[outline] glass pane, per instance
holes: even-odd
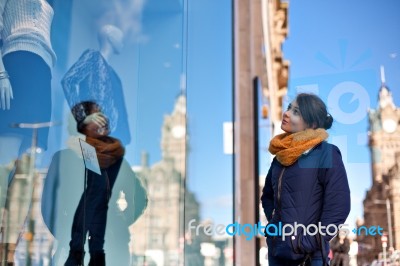
[[[67,260],[91,262],[98,266],[104,259],[107,265],[182,265],[184,261],[184,209],[185,195],[190,198],[185,192],[188,136],[186,128],[186,71],[187,15],[186,2],[179,0],[151,1],[128,1],[84,0],[80,1],[52,1],[54,10],[51,41],[57,60],[52,70],[51,89],[35,95],[23,95],[16,84],[11,107],[18,106],[19,101],[36,103],[32,108],[26,108],[22,114],[12,114],[6,123],[32,123],[28,125],[20,124],[13,131],[6,127],[1,132],[1,204],[11,211],[4,212],[3,249],[11,251],[16,248],[15,259],[17,265],[63,265]],[[32,142],[33,122],[52,122],[38,125],[49,128],[48,133],[43,129],[38,130],[38,143]],[[44,0],[36,0],[39,17],[49,14],[39,9],[48,4]],[[23,54],[19,60],[19,67],[29,64],[27,56]],[[48,114],[37,119],[35,112]],[[49,76],[39,78],[50,82]],[[85,148],[85,143],[90,144],[93,148]],[[13,180],[9,189],[8,178]],[[35,83],[32,76],[28,82]]]
[[[189,142],[187,185],[185,208],[185,265],[233,265],[233,237],[228,235],[225,230],[227,226],[233,222],[233,162],[232,149],[233,145],[232,128],[233,113],[232,56],[232,1],[188,1],[188,87],[187,92],[188,122],[187,120]]]

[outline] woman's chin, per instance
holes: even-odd
[[[289,128],[288,128],[286,124],[282,124],[281,127],[282,130],[287,133],[291,133]]]

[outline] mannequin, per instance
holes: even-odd
[[[4,169],[3,164],[11,165],[6,174],[1,176],[1,190],[8,190],[7,199],[2,197],[0,209],[5,206],[6,212],[1,211],[0,218],[2,225],[2,239],[0,257],[2,262],[6,261],[6,265],[13,265],[14,251],[29,208],[29,201],[24,202],[20,207],[20,216],[12,218],[12,222],[7,222],[2,215],[7,212],[10,216],[17,213],[6,209],[13,209],[13,203],[9,197],[14,190],[13,173],[19,171],[13,162],[16,158],[21,159],[21,155],[32,145],[32,130],[9,127],[15,123],[28,123],[49,122],[51,117],[51,68],[54,64],[56,57],[50,42],[50,30],[53,17],[53,9],[46,0],[0,0],[0,30],[2,43],[0,61],[0,157],[0,168]],[[43,128],[38,131],[38,146],[43,149],[47,149],[48,128]]]
[[[56,57],[50,42],[50,30],[53,17],[53,10],[46,0],[21,0],[17,1],[7,0],[0,0],[0,25],[1,37],[3,44],[1,50],[3,55],[0,59],[0,137],[11,137],[20,139],[20,153],[24,152],[26,148],[30,147],[32,131],[9,127],[13,123],[27,123],[48,122],[51,117],[51,68],[54,64]],[[46,149],[47,143],[48,129],[40,129],[39,134],[39,146]]]
[[[115,71],[107,62],[113,54],[119,54],[123,46],[122,42],[123,34],[121,30],[112,25],[105,25],[100,30],[98,34],[98,38],[100,49],[99,51],[91,49],[86,50],[72,67],[68,71],[65,75],[62,81],[62,85],[67,102],[71,108],[81,102],[92,101],[101,106],[104,115],[104,119],[97,119],[99,114],[93,114],[94,122],[97,122],[99,126],[103,126],[108,123],[110,135],[118,139],[125,145],[130,144],[130,134],[121,81]],[[80,112],[76,112],[75,119],[79,122],[87,117],[82,106]]]

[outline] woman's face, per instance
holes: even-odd
[[[100,110],[95,108],[96,109],[93,109],[87,124],[85,126],[84,130],[84,134],[89,137],[96,138],[107,135],[110,133],[108,127],[108,121],[106,117]]]
[[[297,103],[295,99],[294,101],[289,104],[288,108],[283,114],[281,128],[284,131],[288,133],[294,133],[302,131],[308,128],[302,117]]]
[[[96,138],[110,134],[107,127],[102,127],[97,124],[94,122],[90,122],[90,123],[86,125],[84,130],[84,134],[89,137]]]

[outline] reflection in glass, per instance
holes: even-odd
[[[50,42],[50,30],[53,17],[53,10],[50,4],[44,0],[38,0],[22,1],[1,1],[0,8],[1,42],[0,71],[0,198],[0,215],[1,231],[0,264],[13,264],[15,251],[18,243],[21,238],[23,225],[28,215],[33,193],[36,148],[41,151],[47,147],[48,126],[40,126],[40,124],[49,122],[51,118],[51,70],[56,58]],[[38,128],[34,136],[32,130],[33,126]],[[35,148],[34,150],[26,151],[30,147]],[[27,240],[32,241],[31,233]],[[38,22],[41,27],[36,27]]]
[[[134,261],[140,265],[145,262],[151,265],[180,265],[183,261],[183,215],[192,212],[198,215],[199,207],[192,194],[188,190],[184,191],[184,180],[186,177],[186,161],[187,145],[186,124],[186,95],[180,94],[177,98],[171,114],[165,115],[161,131],[161,149],[162,157],[160,161],[148,166],[148,153],[142,153],[142,165],[135,170],[145,178],[149,193],[149,204],[143,218],[132,226],[133,238],[132,248],[134,252]],[[185,200],[192,202],[191,209],[187,212],[183,209]]]
[[[80,102],[85,101],[94,101],[101,106],[102,111],[109,121],[108,126],[108,130],[125,145],[129,144],[130,140],[130,134],[126,111],[122,86],[120,79],[112,67],[107,62],[112,54],[120,54],[123,44],[123,34],[120,29],[112,25],[105,25],[100,30],[98,36],[100,50],[98,51],[91,49],[86,50],[72,67],[68,71],[65,75],[62,81],[63,88],[67,101],[71,108]],[[84,117],[84,111],[81,107],[80,110],[76,110],[75,116],[78,121]]]
[[[90,190],[99,184],[101,193],[93,193],[94,201],[98,195],[112,195],[104,201],[108,203],[105,232],[100,234],[100,246],[104,251],[107,265],[155,265],[159,266],[176,265],[204,265],[211,261],[219,265],[226,265],[232,241],[224,236],[220,238],[212,237],[202,234],[197,236],[187,230],[187,222],[194,219],[203,226],[210,222],[200,215],[200,210],[214,209],[228,217],[232,211],[230,189],[232,181],[221,178],[217,181],[224,183],[226,189],[216,188],[213,176],[222,176],[215,173],[201,179],[207,190],[214,190],[210,202],[200,201],[198,196],[205,187],[189,187],[188,167],[189,141],[188,114],[186,89],[188,21],[187,1],[174,0],[156,1],[95,0],[69,1],[54,0],[56,26],[52,27],[53,43],[59,59],[53,71],[53,95],[48,92],[42,94],[41,108],[45,109],[44,96],[52,105],[52,113],[46,110],[46,115],[63,122],[62,126],[50,128],[48,136],[39,132],[39,138],[48,139],[48,146],[37,174],[37,180],[32,209],[35,216],[32,248],[27,252],[27,242],[24,238],[19,242],[16,257],[20,265],[25,265],[29,256],[32,265],[64,265],[70,252],[71,231],[75,214],[89,223],[97,220],[87,216],[93,211],[79,205],[84,192],[85,166],[82,159],[79,138],[87,139],[82,129],[87,126],[100,135],[108,134],[121,142],[126,151],[113,176],[89,174],[86,195],[86,206],[90,205]],[[86,112],[82,102],[94,102],[98,107],[96,111]],[[91,251],[92,234],[88,232],[91,239],[86,241],[85,252]],[[105,207],[95,213],[102,216],[101,220],[104,227]],[[14,143],[6,139],[7,149],[18,154],[13,147],[7,148]],[[121,36],[114,26],[122,31],[124,47],[120,47]],[[73,106],[78,106],[74,112],[75,118],[70,114]],[[223,192],[222,203],[215,203]],[[206,146],[216,147],[210,139]],[[210,150],[208,155],[197,155],[204,158],[215,152]],[[91,257],[86,253],[85,266]],[[92,181],[100,179],[105,182],[98,184]],[[107,192],[106,178],[111,181]],[[86,215],[78,214],[85,209]],[[78,231],[82,238],[86,234]],[[202,168],[207,169],[207,165],[203,163]],[[221,205],[227,207],[221,212]],[[191,131],[196,136],[196,128]]]
[[[70,149],[61,150],[54,155],[45,181],[42,199],[42,210],[44,221],[57,240],[57,246],[51,265],[77,265],[84,264],[84,245],[87,238],[90,257],[89,265],[105,265],[105,252],[115,264],[122,265],[129,265],[129,225],[133,223],[145,209],[147,203],[146,192],[140,181],[123,158],[124,148],[119,140],[108,136],[108,121],[97,104],[93,102],[82,102],[72,108],[72,112],[77,122],[77,130],[84,135],[87,142],[95,148],[101,171],[101,176],[85,168],[78,144],[72,145]],[[114,249],[107,249],[104,245],[105,240]],[[85,116],[81,117],[81,110]]]

